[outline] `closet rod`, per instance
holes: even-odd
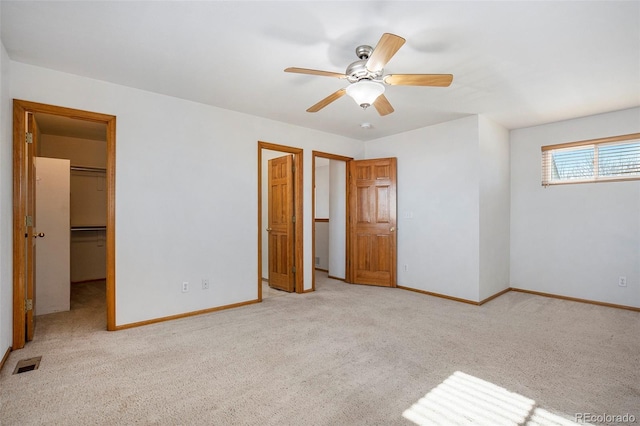
[[[94,172],[102,172],[102,173],[106,172],[106,168],[88,167],[76,166],[72,166],[69,168],[73,171],[77,171]]]
[[[106,230],[106,226],[72,226],[70,231],[99,231]]]

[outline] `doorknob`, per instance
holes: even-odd
[[[271,232],[272,230],[272,228],[266,228],[267,233],[268,232]]]
[[[394,232],[395,231],[395,227],[391,227],[390,230],[390,232]]]
[[[39,238],[45,237],[45,234],[42,232],[38,233],[33,235],[34,238],[41,237]]]

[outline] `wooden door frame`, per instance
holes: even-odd
[[[296,219],[294,226],[295,231],[294,244],[294,259],[296,270],[294,278],[295,288],[295,293],[304,293],[304,270],[303,235],[304,230],[303,201],[303,149],[286,146],[262,141],[258,141],[258,253],[258,301],[262,302],[262,230],[263,226],[262,219],[262,149],[281,152],[294,155],[293,163],[295,168],[294,181],[294,215]]]
[[[348,191],[349,187],[348,173],[349,163],[354,158],[329,153],[318,151],[312,151],[312,209],[313,213],[312,224],[312,259],[314,259],[314,266],[315,264],[315,257],[316,229],[315,222],[316,200],[315,194],[316,158],[323,158],[345,162],[346,171],[345,182],[345,206],[346,212],[345,239],[346,243],[345,260],[345,281],[349,283],[349,271],[348,264],[350,243],[349,242],[349,195]],[[315,270],[312,276],[312,290],[315,291]]]
[[[24,160],[25,156],[25,116],[27,112],[34,113],[43,113],[77,119],[104,123],[107,127],[106,144],[107,154],[106,177],[107,204],[106,243],[106,280],[107,330],[116,330],[115,307],[115,162],[116,116],[14,99],[13,104],[13,341],[12,350],[23,348],[26,342],[25,335],[25,295],[26,291],[24,263],[25,259],[24,252],[26,241],[24,237],[25,223],[25,200],[28,195]]]

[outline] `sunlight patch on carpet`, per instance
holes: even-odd
[[[482,424],[495,426],[508,425],[533,425],[548,426],[555,425],[566,426],[578,424],[537,407],[535,401],[473,376],[456,371],[409,408],[403,412],[403,417],[418,425],[451,424]]]

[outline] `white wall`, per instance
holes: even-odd
[[[479,269],[479,191],[478,117],[472,116],[373,141],[366,143],[366,158],[397,157],[398,171],[397,181],[398,207],[398,285],[475,301],[478,301]]]
[[[70,279],[71,283],[76,283],[94,280],[103,280],[106,276],[106,232],[103,230],[96,230],[92,231],[75,231],[71,233],[71,237],[70,254],[71,258]]]
[[[304,273],[305,289],[311,287],[313,267],[312,249],[311,162],[313,148],[360,159],[364,153],[362,142],[191,102],[15,62],[11,62],[11,97],[109,114],[117,115],[116,183],[116,324],[120,325],[256,299],[257,295],[257,140],[304,148]],[[201,290],[199,283],[204,276],[210,278],[210,290]],[[181,281],[192,283],[190,293],[180,293]]]
[[[325,161],[327,164],[323,166],[316,166],[315,173],[315,199],[316,203],[315,218],[330,219],[330,194],[329,165],[327,159],[320,159]],[[329,223],[325,222],[316,222],[315,237],[316,235],[315,246],[315,257],[319,259],[315,266],[324,270],[328,270],[329,266]],[[318,163],[318,157],[315,162]]]
[[[626,110],[511,131],[511,287],[630,306],[640,307],[640,181],[563,185],[545,188],[541,186],[540,146],[640,132],[640,108]],[[627,276],[627,288],[618,287],[618,276]]]
[[[41,134],[38,147],[39,151],[38,155],[42,157],[61,158],[66,158],[71,160],[71,165],[76,166],[100,168],[106,168],[106,141],[100,141],[88,139],[63,136],[43,134]]]
[[[483,116],[473,116],[378,140],[366,145],[366,158],[393,156],[398,157],[398,285],[478,302],[509,287],[509,217],[510,213],[509,168],[509,135],[507,130]]]
[[[316,222],[315,237],[315,256],[317,260],[315,266],[320,269],[327,271],[329,270],[329,258],[330,254],[329,249],[329,234],[330,222]]]
[[[509,133],[506,129],[483,116],[478,117],[479,133],[480,179],[480,199],[479,212],[480,216],[479,235],[479,302],[510,287],[509,279],[510,209],[510,156]]]
[[[329,170],[329,163],[325,166],[316,166],[315,184],[316,186],[316,205],[315,218],[330,218],[330,213],[329,209],[330,203]]]
[[[329,243],[329,276],[344,279],[346,276],[346,182],[346,162],[339,160],[330,160],[329,169],[330,201]]]
[[[12,230],[12,103],[9,92],[9,86],[10,62],[4,45],[0,42],[0,357],[4,356],[5,352],[12,344],[12,299],[13,295],[12,278],[12,241],[13,237]]]

